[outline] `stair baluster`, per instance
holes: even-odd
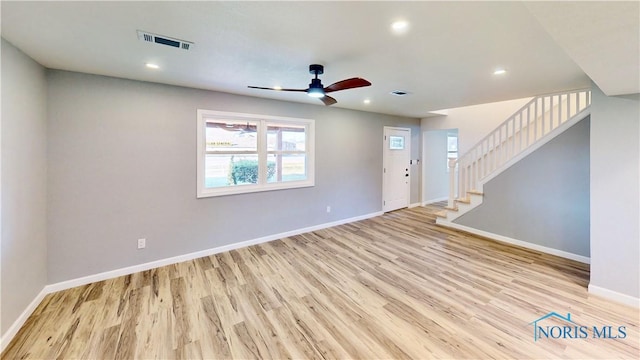
[[[589,89],[583,89],[540,96],[535,97],[506,120],[463,155],[457,159],[449,158],[450,189],[447,209],[452,210],[459,208],[456,202],[469,201],[472,193],[479,194],[483,184],[498,173],[510,166],[514,158],[536,145],[562,125],[571,120],[589,106],[591,101],[591,94]],[[456,177],[456,166],[458,170]]]

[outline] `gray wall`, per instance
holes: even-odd
[[[592,83],[591,128],[591,201],[592,207],[591,230],[591,280],[590,284],[640,299],[640,188],[640,94],[625,96],[606,97],[596,85]]]
[[[0,272],[2,288],[0,300],[1,316],[0,330],[3,335],[43,288],[47,279],[46,258],[47,252],[46,229],[46,177],[47,173],[46,152],[47,147],[46,130],[46,78],[44,69],[2,38],[1,43],[2,79],[1,114],[2,122],[1,165],[2,169],[1,190],[1,221],[2,231]]]
[[[484,195],[483,203],[454,222],[500,235],[583,256],[589,257],[589,223],[590,219],[589,186],[589,148],[590,122],[588,117],[566,131],[485,184],[483,189]]]
[[[420,120],[311,105],[299,104],[62,71],[50,71],[48,75],[49,95],[49,254],[48,259],[49,283],[56,282],[329,222],[381,211],[383,125],[411,127],[414,141],[411,158],[420,158]],[[196,112],[197,108],[316,119],[316,187],[200,199],[196,199]],[[411,203],[419,203],[419,173],[412,180]],[[136,250],[137,238],[147,238],[147,249]],[[326,214],[326,205],[331,205],[332,213]]]

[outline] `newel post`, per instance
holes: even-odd
[[[449,192],[448,207],[452,209],[454,208],[455,192],[455,170],[457,159],[455,158],[448,158],[448,164],[450,177],[449,180]]]

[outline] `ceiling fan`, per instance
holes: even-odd
[[[370,82],[364,79],[356,77],[339,81],[326,87],[323,86],[318,76],[324,73],[324,65],[313,64],[309,66],[309,72],[315,76],[311,81],[307,89],[288,89],[264,87],[248,86],[249,88],[256,89],[281,91],[300,92],[306,92],[308,96],[320,99],[325,105],[329,106],[338,102],[331,96],[326,95],[327,93],[356,88],[370,86]]]

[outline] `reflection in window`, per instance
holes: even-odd
[[[214,121],[216,122],[206,122],[206,150],[217,152],[240,151],[250,151],[257,152],[257,122],[251,122],[242,123],[232,122]]]

